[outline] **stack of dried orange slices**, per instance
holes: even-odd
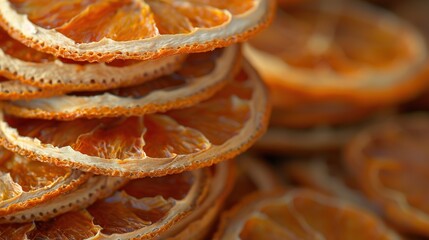
[[[241,46],[236,44],[246,40],[269,23],[274,13],[275,0],[216,1],[204,0],[164,1],[148,0],[109,1],[105,0],[72,1],[0,0],[0,95],[2,110],[0,114],[0,157],[0,239],[204,239],[234,184],[234,167],[232,162],[218,163],[232,158],[250,147],[266,128],[270,111],[265,88],[257,73],[241,56]]]
[[[306,151],[338,147],[344,144],[356,127],[349,128],[351,123],[362,122],[380,111],[412,98],[428,86],[429,72],[427,45],[421,33],[401,19],[386,11],[361,2],[349,1],[303,1],[293,5],[280,6],[273,24],[269,28],[245,45],[244,54],[261,74],[271,90],[273,106],[272,127],[261,143],[265,147]],[[284,135],[283,146],[274,146],[273,142],[278,142]]]

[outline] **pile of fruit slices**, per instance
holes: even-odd
[[[270,111],[266,90],[258,74],[242,56],[240,43],[246,40],[268,24],[273,16],[275,4],[274,0],[218,1],[197,0],[175,1],[109,1],[101,0],[41,1],[1,0],[0,6],[0,96],[2,109],[0,115],[0,239],[205,239],[234,184],[234,162],[220,162],[233,158],[250,147],[266,129]]]

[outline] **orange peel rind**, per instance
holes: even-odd
[[[123,116],[136,116],[159,112],[164,112],[171,109],[188,107],[208,98],[212,96],[224,86],[233,76],[235,68],[239,63],[239,46],[235,45],[227,48],[220,51],[216,50],[210,53],[205,53],[200,57],[194,55],[195,59],[185,63],[179,71],[169,76],[165,76],[155,80],[131,87],[110,90],[105,92],[89,93],[83,96],[72,94],[39,99],[35,99],[30,101],[11,101],[2,103],[5,112],[19,117],[45,119],[71,120],[77,118],[97,118]],[[199,75],[191,71],[200,66],[210,66],[208,70]],[[189,58],[193,58],[190,54]]]

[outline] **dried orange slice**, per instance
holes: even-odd
[[[429,211],[427,203],[429,194],[426,183],[429,171],[429,166],[426,161],[428,152],[429,137],[429,117],[425,115],[416,115],[391,119],[369,128],[358,134],[349,144],[345,152],[346,166],[367,196],[381,206],[387,218],[401,229],[413,233],[429,236]]]
[[[128,179],[102,176],[93,176],[77,188],[74,189],[68,192],[64,192],[56,197],[35,206],[9,214],[0,217],[0,223],[22,223],[34,221],[45,221],[68,212],[81,209],[89,206],[98,200],[109,196],[128,181],[126,180]]]
[[[250,196],[245,199],[238,205],[223,216],[218,230],[214,239],[309,239],[401,239],[397,234],[383,224],[381,220],[371,213],[360,208],[342,201],[311,190],[299,189],[294,189],[286,192],[262,193]]]
[[[108,198],[98,201],[86,209],[67,213],[47,221],[16,225],[0,225],[0,232],[5,232],[12,228],[18,231],[25,229],[22,235],[32,239],[50,239],[58,236],[62,239],[151,239],[159,237],[162,233],[167,231],[190,215],[194,207],[200,206],[200,203],[206,199],[214,177],[212,169],[202,169],[195,171],[155,178],[147,178],[132,180]]]
[[[260,72],[272,91],[284,96],[286,92],[303,94],[312,99],[348,102],[368,106],[384,106],[407,100],[415,95],[428,85],[429,66],[426,45],[422,35],[411,26],[386,11],[380,10],[363,3],[339,2],[334,3],[323,1],[312,2],[300,4],[280,10],[272,26],[252,40],[244,48],[244,53],[249,60]]]
[[[145,60],[172,54],[208,51],[247,39],[270,21],[274,11],[275,0],[249,0],[243,1],[209,0],[159,1],[152,0],[142,1],[135,0],[119,1],[89,1],[82,3],[78,1],[70,1],[58,3],[57,1],[42,1],[1,0],[0,5],[0,23],[12,36],[27,45],[38,50],[59,56],[76,60],[91,61],[110,61],[114,59],[136,59]]]
[[[55,166],[55,165],[30,160],[8,151],[0,147],[0,219],[4,218],[4,216],[13,214],[20,211],[37,206],[64,193],[74,190],[84,183],[92,175],[75,170]]]
[[[175,108],[181,108],[193,105],[212,96],[224,86],[235,74],[240,62],[239,46],[235,45],[222,50],[217,50],[207,53],[191,54],[180,70],[175,73],[135,86],[109,90],[104,92],[81,92],[65,95],[28,101],[10,101],[3,104],[6,113],[27,118],[71,120],[77,118],[96,118],[122,116],[139,115],[166,111]]]
[[[8,148],[25,156],[58,165],[71,167],[100,174],[115,176],[125,176],[135,178],[169,174],[211,165],[220,161],[232,158],[245,150],[265,131],[270,111],[264,86],[258,75],[249,65],[245,64],[242,71],[229,83],[213,97],[208,100],[188,108],[166,112],[135,117],[127,117],[92,119],[79,119],[65,122],[50,120],[22,119],[1,113],[0,133],[3,137],[2,144]]]
[[[19,80],[27,84],[42,88],[55,88],[69,91],[86,90],[102,90],[122,86],[133,85],[151,80],[157,77],[171,73],[179,68],[180,64],[185,57],[181,55],[173,56],[143,62],[130,60],[126,61],[119,60],[109,63],[90,64],[86,62],[75,62],[65,59],[58,59],[51,55],[39,52],[33,49],[29,48],[8,36],[6,32],[0,29],[0,72],[2,72],[8,77],[15,80]]]

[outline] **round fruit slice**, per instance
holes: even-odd
[[[110,90],[103,92],[81,92],[65,95],[28,101],[13,101],[4,103],[4,110],[9,114],[27,118],[70,120],[77,118],[95,118],[136,115],[141,115],[158,112],[164,112],[173,108],[181,108],[193,105],[212,96],[224,86],[236,74],[240,61],[239,46],[235,45],[224,49],[210,52],[190,55],[180,70],[168,76],[164,76],[155,80],[135,86]]]
[[[252,239],[371,239],[401,239],[398,235],[384,225],[381,220],[371,213],[335,198],[330,197],[314,191],[301,189],[295,189],[282,193],[262,193],[251,196],[245,199],[238,205],[230,211],[223,215],[219,229],[214,238],[215,239],[239,239],[243,240]]]
[[[366,195],[381,206],[387,218],[401,229],[413,233],[429,236],[429,210],[427,202],[429,201],[429,191],[426,184],[429,171],[427,160],[429,139],[429,117],[425,115],[416,115],[388,120],[365,130],[358,134],[349,144],[345,152],[346,165]]]
[[[206,198],[214,173],[209,169],[203,169],[159,178],[147,178],[132,180],[110,197],[96,202],[84,210],[69,212],[44,222],[9,225],[0,225],[0,233],[5,232],[12,228],[20,232],[29,239],[51,239],[55,238],[64,239],[149,239],[157,237],[190,214],[194,207]]]
[[[0,100],[9,100],[26,99],[30,99],[44,97],[63,94],[61,91],[54,91],[41,89],[36,87],[25,84],[15,80],[11,80],[7,78],[0,73]]]
[[[286,95],[285,92],[290,92],[303,94],[315,100],[328,99],[335,101],[350,102],[370,106],[384,106],[403,101],[412,97],[426,87],[428,83],[429,69],[426,45],[422,35],[411,26],[385,11],[360,3],[343,3],[339,1],[334,4],[326,1],[310,2],[306,4],[300,4],[280,10],[272,26],[255,38],[244,47],[244,53],[249,60],[261,73],[275,95]]]
[[[39,205],[64,193],[75,190],[89,178],[91,174],[84,173],[79,171],[66,168],[58,167],[54,165],[30,160],[28,158],[22,157],[0,147],[0,220],[5,216]]]
[[[169,74],[178,69],[184,56],[180,55],[167,57],[145,62],[129,60],[127,61],[119,60],[108,63],[89,64],[88,62],[76,62],[65,59],[58,59],[51,55],[39,52],[33,49],[29,48],[8,36],[6,32],[0,29],[0,72],[4,72],[9,78],[22,81],[24,83],[42,88],[55,88],[69,91],[84,90],[100,90],[123,86],[132,85],[150,80],[163,75]]]
[[[77,188],[73,189],[47,201],[32,207],[6,215],[0,217],[0,223],[22,223],[34,221],[46,221],[52,218],[68,212],[84,208],[92,204],[96,201],[109,196],[128,181],[123,178],[108,177],[102,176],[94,176]]]
[[[114,59],[137,59],[144,60],[167,55],[182,53],[202,52],[229,45],[246,39],[268,23],[273,15],[275,0],[247,0],[243,1],[213,0],[186,0],[180,1],[134,0],[120,1],[92,0],[83,2],[74,0],[60,2],[49,0],[40,1],[2,0],[0,4],[0,23],[12,36],[27,45],[38,50],[74,60],[93,61],[110,61]]]
[[[106,118],[98,119],[79,119],[65,122],[50,120],[22,119],[1,113],[0,134],[4,137],[2,143],[6,147],[29,157],[63,166],[67,166],[99,174],[137,178],[148,176],[157,176],[169,174],[211,165],[220,161],[232,158],[245,150],[265,131],[270,111],[267,99],[266,90],[258,75],[249,65],[245,64],[241,72],[211,99],[188,108],[166,112],[135,117]]]

